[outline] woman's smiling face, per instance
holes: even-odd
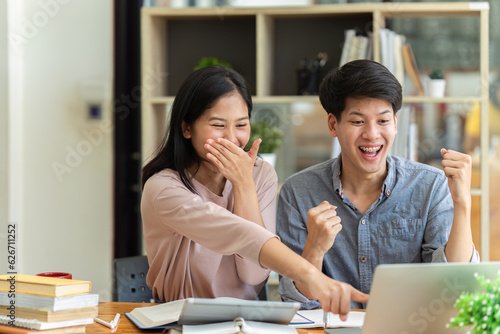
[[[191,125],[183,124],[183,133],[185,138],[191,139],[192,144],[197,154],[205,161],[208,152],[204,147],[207,140],[212,139],[224,138],[232,142],[237,146],[244,149],[250,138],[250,123],[248,107],[241,95],[235,91],[220,98],[212,108],[208,109]]]

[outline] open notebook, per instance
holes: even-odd
[[[234,298],[222,297],[213,299],[203,298],[189,298],[152,306],[135,308],[131,313],[126,312],[125,315],[139,328],[144,329],[156,327],[171,328],[179,327],[182,325],[196,325],[232,321],[239,316],[246,321],[254,321],[281,324],[288,324],[297,311],[300,305],[299,303],[277,302],[250,300],[245,300]]]

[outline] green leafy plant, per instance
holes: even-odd
[[[429,74],[429,78],[432,79],[444,79],[444,74],[442,70],[443,69],[438,68],[434,68]]]
[[[232,65],[229,63],[223,60],[219,60],[218,58],[214,57],[204,57],[202,58],[201,58],[194,70],[197,70],[204,67],[212,65],[220,65],[228,68],[232,68]]]
[[[496,334],[500,334],[500,271],[496,280],[487,279],[482,275],[474,274],[477,280],[485,291],[475,293],[463,292],[455,303],[455,308],[458,310],[459,314],[450,320],[450,322],[447,326],[451,328],[453,327],[462,328],[472,326],[472,330],[467,333],[476,334],[485,333]]]
[[[251,122],[251,133],[249,143],[246,145],[248,150],[256,139],[261,138],[262,140],[259,149],[259,153],[273,153],[280,146],[282,142],[283,132],[279,129],[266,121],[262,121],[258,122]]]

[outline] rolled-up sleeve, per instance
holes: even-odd
[[[448,187],[447,179],[443,176],[437,179],[440,180],[432,190],[432,199],[430,202],[434,204],[430,209],[425,231],[424,241],[422,247],[422,257],[425,262],[448,262],[445,252],[447,242],[443,244],[443,241],[447,241],[452,227],[454,214],[453,203]],[[470,263],[476,263],[480,262],[479,254],[473,244]]]
[[[297,204],[294,199],[293,192],[289,191],[287,183],[281,189],[278,203],[277,220],[277,233],[283,243],[300,256],[303,250],[304,245],[307,238],[307,227],[301,214],[297,209]],[[280,282],[278,292],[284,301],[300,302],[302,309],[311,309],[320,307],[320,303],[315,300],[310,300],[298,291],[292,279],[284,277],[280,277]]]
[[[254,179],[258,180],[256,185],[258,201],[262,219],[267,230],[275,234],[276,232],[276,208],[277,186],[277,174],[272,166],[263,162],[258,162],[263,164],[262,168],[258,169],[260,175],[254,175]],[[270,275],[270,270],[254,263],[250,263],[249,260],[237,255],[235,261],[239,278],[248,285],[255,285],[266,279]]]

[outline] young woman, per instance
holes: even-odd
[[[171,112],[169,125],[162,144],[152,159],[143,169],[143,191],[141,205],[145,241],[150,267],[147,278],[155,298],[166,301],[190,297],[202,297],[209,298],[223,296],[254,299],[265,282],[270,269],[304,283],[320,301],[325,310],[347,314],[352,299],[366,302],[367,296],[347,285],[328,278],[308,262],[283,245],[275,235],[275,217],[277,186],[277,177],[273,168],[261,160],[256,159],[261,139],[255,141],[248,152],[244,150],[250,135],[251,94],[243,77],[234,71],[223,67],[211,66],[193,72],[182,84],[176,96]]]

